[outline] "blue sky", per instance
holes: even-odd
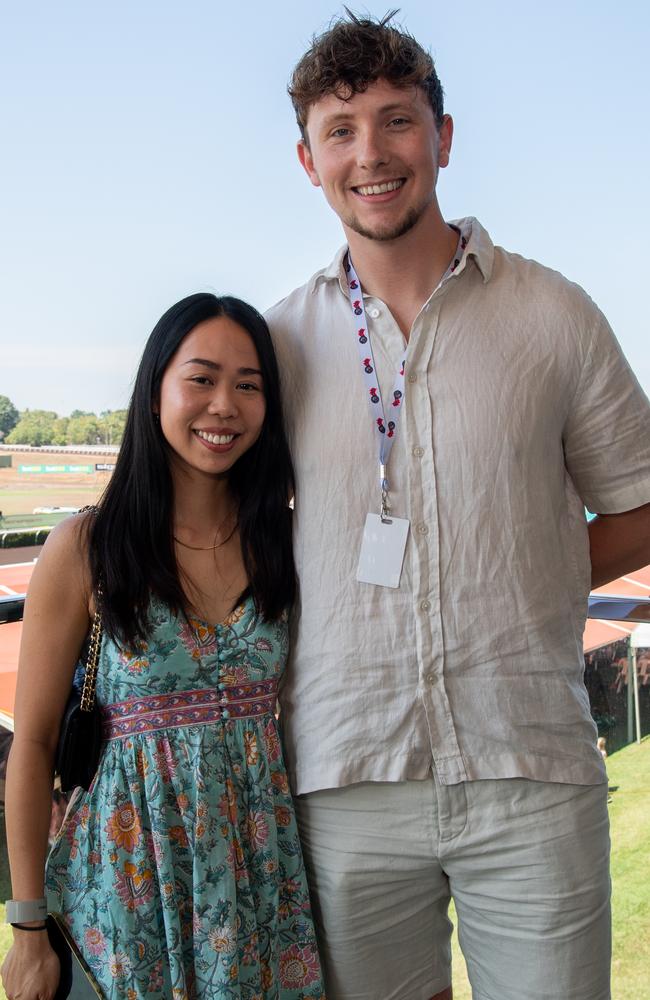
[[[302,172],[295,157],[296,128],[285,87],[291,69],[311,39],[342,7],[320,0],[235,3],[160,0],[52,3],[27,1],[0,6],[0,134],[0,293],[2,304],[0,390],[20,407],[99,410],[124,406],[143,343],[161,313],[179,297],[200,289],[236,294],[265,309],[330,260],[343,238],[337,220]],[[584,287],[605,312],[646,392],[650,392],[647,313],[650,151],[648,122],[650,15],[647,3],[571,0],[534,3],[407,0],[397,18],[433,53],[456,127],[451,166],[440,175],[439,198],[446,218],[477,215],[498,243],[557,268]],[[383,15],[387,5],[370,3],[361,9]]]

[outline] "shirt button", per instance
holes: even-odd
[[[417,380],[417,374],[411,372],[408,376],[408,382],[411,383],[415,383]]]
[[[417,532],[422,535],[426,535],[428,532],[428,528],[426,524],[422,523],[420,523],[417,527]]]
[[[368,309],[368,314],[371,318],[376,319],[380,316],[380,310],[375,307],[374,307],[369,310]]]
[[[425,680],[426,678],[427,683],[431,684],[431,685],[435,683],[436,679],[436,678],[435,674],[431,673],[430,673],[426,676]]]
[[[417,446],[412,449],[412,452],[413,456],[418,457],[422,457],[424,453],[424,449],[419,446]]]
[[[421,610],[425,611],[429,611],[431,607],[431,603],[427,600],[423,600],[420,604],[420,606]]]

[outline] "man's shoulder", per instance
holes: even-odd
[[[559,271],[535,259],[528,258],[519,253],[507,250],[499,245],[494,247],[494,278],[524,286],[530,290],[553,299],[560,295],[564,300],[570,299],[593,308],[594,304],[585,290],[578,284]]]
[[[319,307],[322,294],[330,288],[336,289],[337,285],[338,266],[344,248],[342,248],[331,263],[315,272],[304,284],[299,286],[268,309],[264,315],[272,333],[286,330],[290,332],[296,323],[303,325],[307,317],[312,317]]]

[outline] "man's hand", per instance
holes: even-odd
[[[650,504],[619,514],[599,515],[588,524],[592,573],[591,585],[593,589],[635,570],[650,564]]]

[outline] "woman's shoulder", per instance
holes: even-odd
[[[53,528],[45,542],[37,562],[33,576],[60,580],[67,588],[71,585],[89,596],[92,589],[89,556],[89,534],[96,508],[84,508],[76,514],[70,515]]]
[[[74,560],[81,558],[87,559],[88,545],[88,536],[96,511],[96,507],[86,507],[66,518],[53,528],[49,534],[43,547],[41,557],[47,555],[51,557],[55,552],[61,558],[70,558]]]

